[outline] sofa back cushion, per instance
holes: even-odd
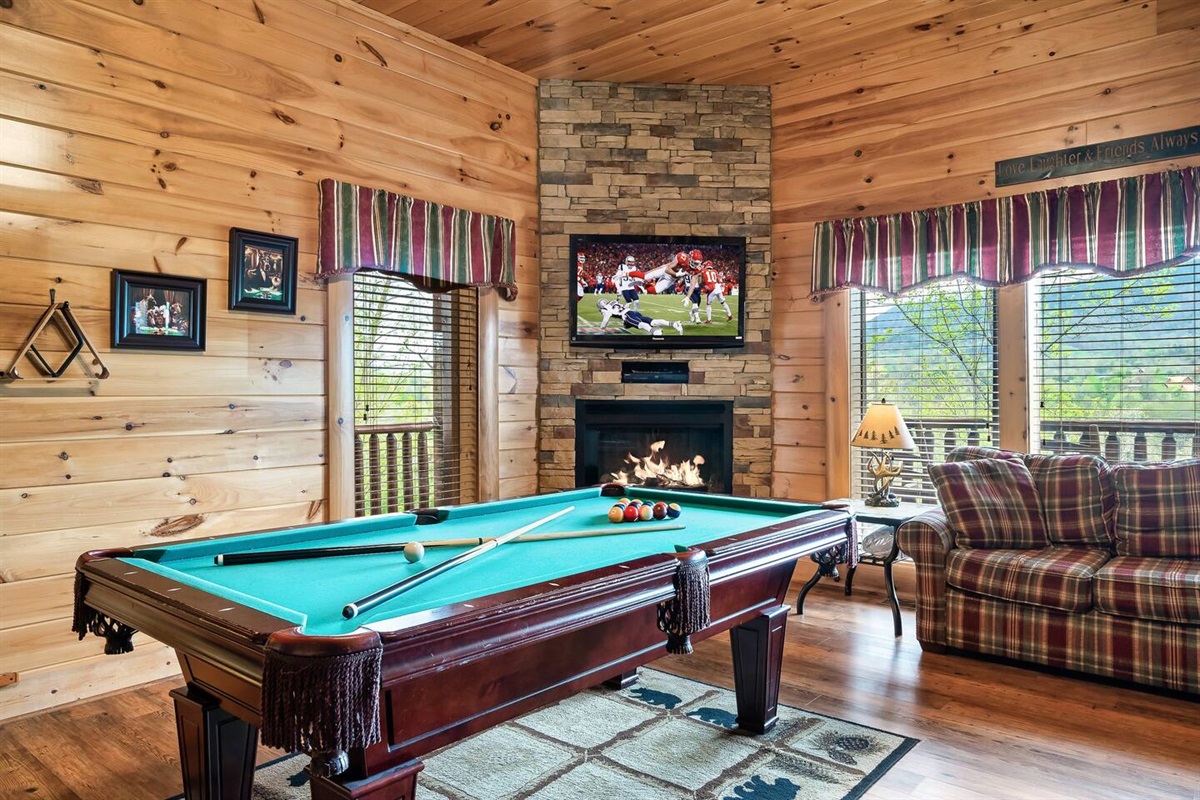
[[[992,447],[977,445],[966,445],[956,447],[946,454],[946,461],[955,463],[983,459],[1001,459],[1022,461],[1024,457],[1022,453]]]
[[[929,471],[948,522],[955,534],[956,547],[1017,549],[1044,547],[1048,542],[1040,511],[1035,483],[1029,470],[1021,460],[984,459],[930,465]]]
[[[1118,464],[1113,469],[1112,476],[1117,498],[1115,535],[1117,554],[1132,556],[1200,558],[1200,458],[1168,463],[1146,464]]]
[[[1111,469],[1105,459],[1091,455],[1047,455],[1031,454],[1025,459],[1036,485],[1047,536],[1052,544],[1111,546],[1116,506],[1116,496],[1112,482]]]

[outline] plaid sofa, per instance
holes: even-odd
[[[1107,464],[1101,457],[1086,455],[1028,455],[980,447],[961,447],[950,453],[946,463],[929,467],[942,505],[899,527],[899,547],[914,560],[917,572],[917,637],[924,649],[979,652],[1200,695],[1200,458],[1161,464]]]

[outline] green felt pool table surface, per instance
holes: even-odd
[[[415,515],[402,513],[312,526],[138,549],[122,560],[190,586],[292,622],[311,635],[334,635],[389,622],[395,618],[674,550],[675,546],[692,546],[803,516],[820,508],[816,505],[630,487],[626,497],[678,503],[683,509],[680,518],[613,525],[607,515],[618,497],[602,496],[599,486],[547,495],[444,508],[437,524],[417,525]],[[617,535],[506,544],[439,576],[349,621],[341,616],[343,606],[455,556],[469,547],[428,549],[422,561],[411,564],[399,553],[217,566],[213,556],[226,553],[310,547],[349,546],[468,537],[496,537],[572,505],[574,510],[536,529],[535,534],[617,527],[626,532]],[[640,532],[642,528],[671,523],[683,524],[684,529]]]

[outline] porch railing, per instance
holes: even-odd
[[[1084,453],[1101,455],[1111,462],[1169,461],[1179,458],[1200,457],[1200,422],[1164,421],[1091,420],[1087,421],[1042,421],[1041,426],[1041,453]],[[904,466],[902,473],[893,485],[893,492],[908,502],[932,501],[936,494],[925,468],[930,464],[943,462],[950,451],[961,445],[996,446],[991,438],[989,421],[984,419],[954,418],[915,418],[906,421],[917,446],[916,452],[894,452],[893,459]],[[859,487],[870,487],[871,479],[864,471],[859,477]]]
[[[391,423],[356,426],[354,450],[355,466],[355,498],[356,516],[366,516],[431,506],[433,480],[432,457],[436,444],[437,424],[430,421],[414,423]]]

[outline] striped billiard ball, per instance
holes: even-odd
[[[653,506],[646,504],[642,504],[639,509],[639,517],[641,521],[648,521],[654,518]]]
[[[616,504],[608,511],[608,518],[611,523],[621,523],[624,519],[624,505]]]
[[[682,511],[681,507],[676,503],[672,502],[667,507],[666,511],[667,517],[673,519],[677,518],[681,515]]]

